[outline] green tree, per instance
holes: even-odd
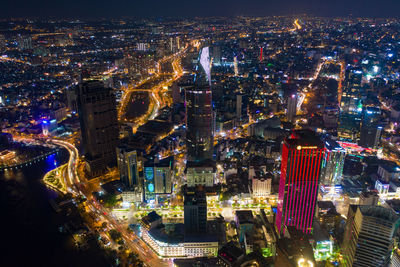
[[[116,206],[119,201],[116,195],[112,194],[106,194],[103,198],[102,200],[106,207],[110,208]]]
[[[122,236],[120,232],[114,229],[113,229],[109,231],[109,234],[111,238],[113,241],[117,241],[117,240],[121,239]]]

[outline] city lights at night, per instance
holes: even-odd
[[[1,266],[97,266],[169,267],[206,266],[229,267],[261,266],[292,267],[400,267],[400,21],[398,14],[400,2],[392,0],[372,1],[251,0],[211,1],[196,2],[176,0],[122,1],[67,0],[52,1],[3,0],[0,13],[0,191],[4,234]]]

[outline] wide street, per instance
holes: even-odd
[[[70,154],[67,171],[63,175],[69,192],[76,197],[81,196],[85,196],[87,200],[86,204],[96,217],[105,222],[114,229],[119,231],[122,235],[124,242],[130,249],[138,254],[140,259],[148,266],[172,266],[172,260],[168,260],[160,259],[155,252],[148,247],[139,237],[127,230],[127,225],[118,221],[109,210],[104,207],[93,198],[92,192],[87,185],[86,187],[87,179],[79,177],[77,170],[79,162],[79,153],[75,146],[70,142],[56,139],[52,139],[51,142],[68,150]],[[148,119],[153,119],[157,116],[159,109],[165,106],[168,102],[165,98],[166,88],[179,78],[183,73],[180,63],[180,59],[188,49],[186,46],[183,50],[173,55],[163,59],[161,62],[166,62],[170,61],[174,72],[168,79],[159,79],[158,83],[153,84],[149,91],[152,98],[152,103],[145,115],[135,122],[137,127],[147,122]],[[123,119],[124,114],[124,109],[129,105],[130,95],[135,91],[137,87],[145,85],[151,79],[145,79],[137,85],[126,90],[122,100],[119,112],[119,119]]]

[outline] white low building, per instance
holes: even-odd
[[[252,182],[252,196],[256,198],[264,198],[268,197],[271,193],[272,176],[270,178],[266,172],[265,167],[264,168],[256,169],[254,167],[250,167],[249,172],[249,178]]]
[[[218,250],[218,241],[209,241],[187,242],[169,243],[158,240],[151,235],[149,231],[143,230],[142,233],[142,238],[160,257],[167,258],[178,258],[180,257],[185,258],[208,257],[216,257]]]

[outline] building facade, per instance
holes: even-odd
[[[187,182],[188,187],[195,187],[199,185],[202,185],[208,187],[212,187],[214,184],[216,172],[215,173],[215,168],[216,167],[211,164],[206,164],[208,162],[203,162],[204,164],[198,164],[189,162],[187,166],[186,172],[186,176]]]
[[[185,258],[208,257],[216,257],[218,252],[218,241],[208,241],[186,242],[170,243],[159,240],[154,237],[147,231],[142,231],[142,237],[145,242],[150,245],[153,250],[161,257],[166,258],[178,258],[182,257]]]
[[[271,193],[272,176],[271,174],[266,172],[266,167],[262,165],[262,168],[256,168],[252,166],[249,169],[249,178],[252,182],[252,193],[253,197],[260,198],[264,198],[268,197]]]
[[[76,88],[77,91],[78,109],[81,127],[82,141],[86,164],[86,169],[90,176],[95,176],[100,175],[109,165],[116,165],[116,148],[119,142],[119,135],[115,96],[111,88],[106,88],[101,81],[90,80],[82,83]]]
[[[193,88],[188,88],[185,90],[186,120],[186,135],[187,155],[189,161],[199,161],[208,159],[212,159],[213,153],[213,112],[212,101],[210,60],[209,53],[209,48],[205,47],[201,51],[198,64]]]
[[[324,159],[322,164],[321,177],[321,184],[329,186],[341,185],[342,177],[344,163],[346,152],[337,142],[331,139],[327,138],[322,140],[325,142],[325,150]]]
[[[125,185],[125,187],[132,190],[135,186],[139,186],[141,183],[139,175],[139,164],[136,150],[130,149],[124,146],[120,146],[116,148],[117,154],[118,167],[120,175],[121,182]]]
[[[297,110],[297,95],[295,94],[293,94],[289,96],[287,102],[287,120],[291,122],[294,122]]]
[[[188,234],[202,233],[206,233],[207,229],[207,201],[205,192],[204,188],[200,187],[193,190],[189,189],[185,192],[184,197],[184,221],[185,233]]]
[[[380,139],[382,130],[382,126],[380,126],[380,117],[381,113],[380,108],[374,107],[366,107],[363,112],[363,115],[361,125],[360,138],[359,145],[366,148],[375,148],[378,146]]]
[[[346,72],[346,77],[344,86],[341,98],[338,134],[339,137],[350,140],[355,141],[358,136],[360,130],[360,126],[362,113],[362,99],[363,93],[361,84],[362,82],[363,71],[356,69],[351,69]]]
[[[362,267],[365,266],[388,266],[390,262],[390,258],[394,242],[394,236],[400,223],[399,218],[394,212],[381,206],[350,206],[346,226],[342,247],[343,248],[344,262],[344,266]]]
[[[283,143],[281,171],[279,186],[279,192],[277,209],[276,224],[278,232],[284,232],[286,226],[292,226],[306,233],[310,233],[312,229],[314,214],[319,187],[320,180],[321,166],[324,155],[324,144],[316,134],[309,130],[299,130],[293,132]]]
[[[172,194],[172,186],[173,164],[173,157],[169,157],[158,162],[146,162],[144,169],[144,184],[145,200],[155,199],[156,195],[168,194]]]

